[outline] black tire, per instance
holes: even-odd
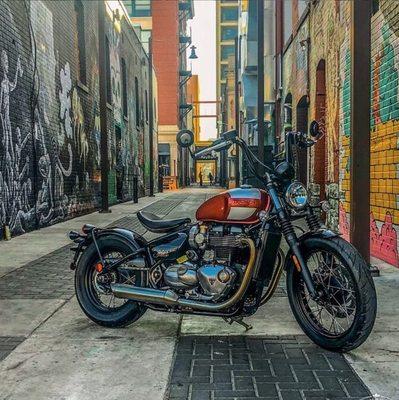
[[[361,345],[368,337],[372,330],[375,321],[377,306],[375,286],[368,267],[365,261],[357,250],[349,243],[340,237],[329,238],[311,237],[304,240],[301,244],[302,253],[307,261],[316,251],[325,254],[332,254],[332,260],[336,259],[345,268],[348,279],[352,279],[352,290],[342,289],[349,293],[353,292],[351,300],[353,309],[352,314],[353,322],[348,325],[348,329],[340,334],[330,334],[317,327],[315,314],[310,311],[309,303],[306,304],[306,298],[303,294],[306,290],[301,276],[293,264],[292,260],[288,260],[287,273],[287,289],[290,306],[298,323],[309,338],[318,345],[329,350],[339,352],[346,352],[354,349]],[[347,310],[346,317],[349,322],[349,314]],[[334,298],[327,295],[326,299],[330,299]],[[326,312],[329,307],[324,307]],[[331,264],[333,269],[335,264]],[[337,313],[341,319],[343,317]]]
[[[95,269],[95,266],[100,260],[95,246],[93,242],[84,252],[79,261],[75,274],[75,290],[78,301],[83,311],[91,320],[100,325],[111,328],[117,328],[124,327],[138,320],[145,312],[147,308],[143,305],[132,300],[128,300],[118,308],[108,308],[99,302],[93,292],[92,275]],[[132,249],[124,241],[113,238],[99,238],[97,242],[101,252],[103,255],[110,252],[116,252],[127,255],[132,253]]]

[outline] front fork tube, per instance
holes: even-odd
[[[272,184],[268,188],[268,192],[272,199],[280,222],[283,228],[284,236],[292,252],[293,260],[295,266],[300,273],[312,299],[317,299],[319,296],[317,291],[314,285],[314,282],[306,262],[305,261],[301,252],[299,246],[298,238],[295,232],[283,206],[276,190]]]

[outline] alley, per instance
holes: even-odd
[[[392,307],[399,278],[397,269],[381,265],[382,276],[375,280],[379,294],[379,313],[375,328],[369,340],[357,350],[345,356],[324,351],[310,343],[300,330],[290,311],[283,280],[273,300],[246,321],[254,327],[248,333],[238,324],[229,325],[219,318],[203,317],[147,312],[139,322],[124,329],[106,329],[92,323],[81,311],[73,294],[73,273],[69,268],[71,256],[64,233],[73,228],[78,229],[82,223],[88,221],[102,226],[117,225],[132,229],[149,236],[138,222],[135,212],[142,208],[164,217],[194,216],[196,208],[206,199],[217,193],[219,189],[199,188],[169,192],[140,200],[138,204],[126,203],[112,207],[112,214],[95,213],[40,230],[41,248],[31,249],[31,254],[24,251],[29,241],[35,241],[36,231],[0,244],[1,254],[6,248],[7,262],[1,259],[0,299],[0,399],[149,399],[188,399],[192,400],[216,398],[226,399],[251,398],[301,399],[334,397],[360,399],[377,393],[398,400],[399,394],[396,384],[399,376],[399,362],[395,360],[399,335],[399,325]]]

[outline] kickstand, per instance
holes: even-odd
[[[247,332],[252,329],[253,329],[252,325],[250,325],[246,323],[243,321],[243,317],[235,317],[227,318],[229,317],[224,317],[225,322],[229,324],[230,325],[232,325],[234,322],[244,327],[246,331]]]

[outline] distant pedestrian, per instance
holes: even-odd
[[[210,185],[213,185],[213,179],[214,179],[212,174],[213,173],[209,172],[208,176],[210,183]]]
[[[199,180],[200,186],[203,186],[203,178],[202,171],[200,171],[199,174]]]

